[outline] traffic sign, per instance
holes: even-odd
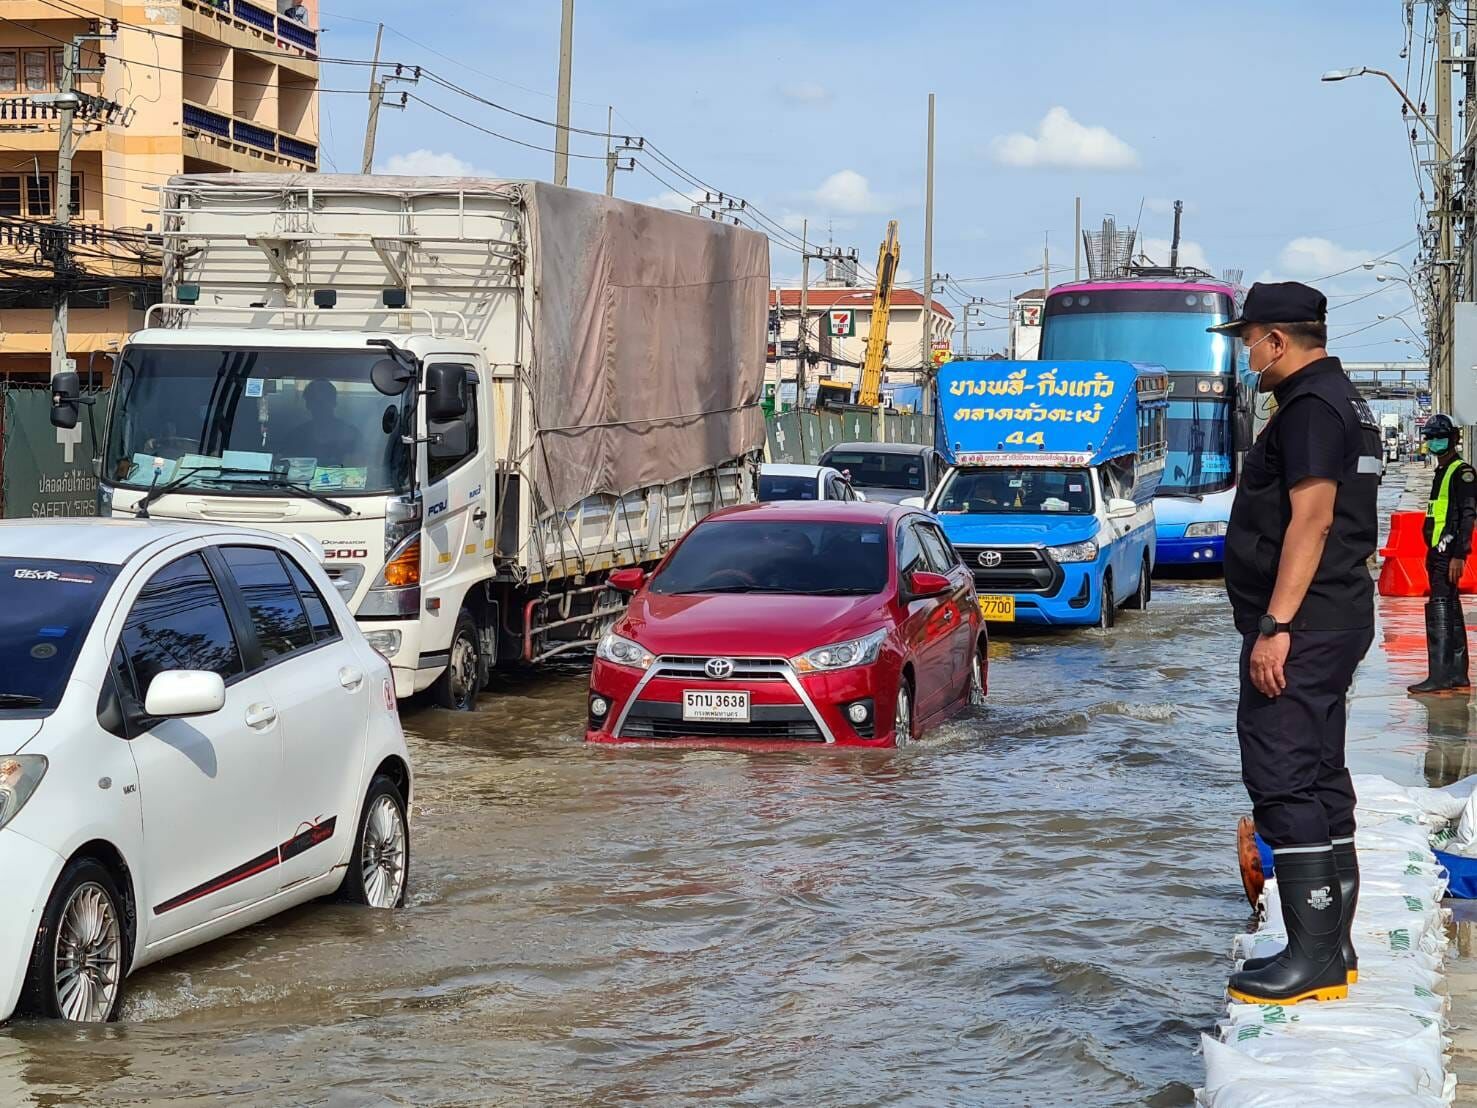
[[[834,338],[842,338],[855,337],[855,309],[830,309],[826,314],[828,334]]]

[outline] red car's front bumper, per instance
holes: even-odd
[[[668,672],[660,660],[651,671],[641,671],[596,659],[591,677],[586,738],[588,742],[787,747],[809,744],[885,747],[894,745],[892,728],[899,671],[884,658],[874,664],[823,674],[800,675],[778,661],[765,661],[761,677],[747,671],[746,659],[738,658],[738,674],[726,680],[713,680],[699,673]],[[749,692],[751,721],[747,724],[696,724],[683,721],[683,691]],[[868,719],[858,725],[849,718],[848,709],[859,702],[868,704]],[[592,709],[597,697],[609,706],[598,716]]]

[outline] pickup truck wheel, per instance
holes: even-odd
[[[1098,626],[1103,629],[1111,629],[1116,623],[1116,600],[1114,595],[1112,574],[1110,570],[1104,573],[1101,588],[1101,611]]]
[[[1146,553],[1142,562],[1140,579],[1135,595],[1128,603],[1129,609],[1142,610],[1147,608],[1151,600],[1152,588],[1151,578],[1152,572],[1149,558]]]
[[[474,711],[482,682],[482,671],[478,630],[472,616],[464,610],[459,616],[451,645],[447,667],[431,687],[432,700],[441,708],[456,711]]]

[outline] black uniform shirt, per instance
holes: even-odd
[[[1477,475],[1471,466],[1456,456],[1445,464],[1438,466],[1433,478],[1430,500],[1434,501],[1439,494],[1442,481],[1449,467],[1459,467],[1452,477],[1448,493],[1448,506],[1442,538],[1451,537],[1443,553],[1453,558],[1464,559],[1469,556],[1474,525],[1477,521]],[[1423,534],[1428,546],[1432,543],[1432,521],[1429,515],[1423,525]]]
[[[1278,409],[1243,461],[1224,549],[1226,585],[1238,631],[1255,632],[1260,616],[1267,611],[1274,590],[1285,532],[1291,521],[1290,489],[1308,477],[1338,481],[1332,527],[1321,559],[1301,607],[1291,621],[1294,630],[1336,630],[1365,628],[1373,625],[1373,583],[1366,563],[1377,545],[1377,489],[1382,466],[1382,450],[1378,427],[1368,406],[1345,375],[1337,357],[1313,362],[1276,386]]]

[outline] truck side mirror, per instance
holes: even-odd
[[[392,397],[402,395],[413,381],[413,372],[400,362],[390,358],[384,358],[377,361],[372,365],[370,374],[371,382],[377,391],[383,395]]]
[[[427,421],[439,423],[459,419],[467,414],[469,381],[467,367],[451,363],[433,363],[425,368],[425,381],[427,397]]]
[[[51,385],[52,403],[50,418],[52,425],[59,429],[69,430],[77,426],[80,415],[81,394],[79,373],[73,371],[64,371],[53,376]]]

